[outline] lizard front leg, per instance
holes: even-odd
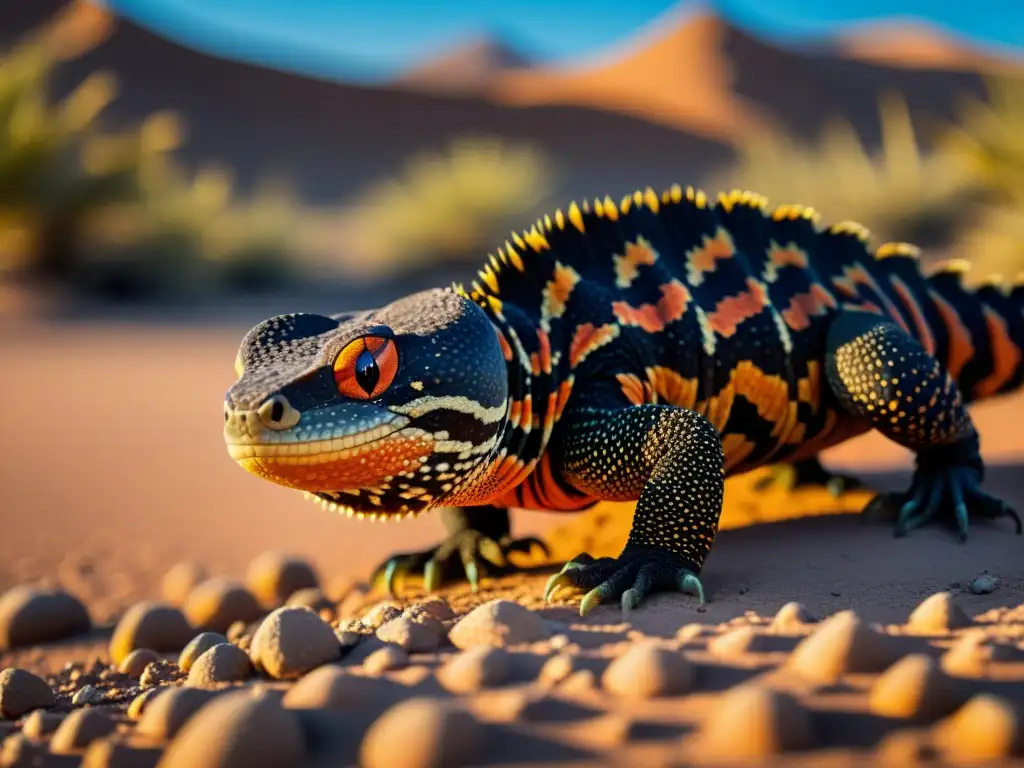
[[[852,310],[841,313],[830,327],[826,368],[829,384],[844,408],[869,422],[889,438],[916,453],[916,468],[910,490],[896,499],[900,505],[895,530],[897,537],[944,514],[952,518],[962,540],[966,540],[970,513],[985,518],[1012,517],[1020,534],[1023,526],[1014,508],[980,490],[985,468],[979,450],[979,439],[954,379],[927,350],[908,333],[878,315]],[[887,500],[880,496],[868,506],[867,513]]]
[[[722,507],[724,477],[721,438],[708,420],[695,412],[678,407],[658,405],[638,405],[615,409],[579,408],[563,415],[564,431],[557,457],[563,476],[578,489],[602,500],[638,500],[628,541],[619,557],[595,559],[584,553],[576,557],[549,581],[544,597],[549,601],[560,587],[567,586],[588,590],[579,607],[582,616],[603,601],[618,599],[626,611],[635,607],[652,591],[673,590],[696,593],[703,604],[704,594],[699,574],[716,535]]]
[[[422,573],[425,591],[432,592],[446,581],[464,577],[474,591],[478,589],[481,572],[507,572],[512,569],[507,556],[515,552],[527,553],[534,547],[538,547],[547,555],[547,548],[540,540],[533,537],[512,539],[509,514],[507,507],[484,506],[444,508],[440,512],[448,537],[438,545],[424,550],[393,555],[375,569],[370,578],[370,584],[380,583],[394,595],[396,580],[407,574]]]

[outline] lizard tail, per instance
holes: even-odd
[[[1019,389],[1024,383],[1024,279],[1019,278],[1013,286],[1006,286],[1001,278],[994,276],[974,286],[964,284],[963,276],[969,266],[966,261],[946,262],[928,276],[929,292],[938,325],[936,335],[936,354],[953,376],[968,402],[978,401]]]

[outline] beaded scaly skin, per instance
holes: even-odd
[[[602,500],[637,501],[632,531],[620,557],[596,559],[581,553],[549,581],[547,596],[568,585],[586,590],[581,613],[608,599],[632,609],[653,591],[677,589],[704,595],[699,576],[716,537],[725,477],[765,465],[793,465],[820,477],[819,451],[874,428],[918,455],[912,488],[898,497],[897,535],[940,517],[950,520],[964,539],[972,517],[1017,517],[1016,512],[980,489],[984,469],[967,404],[1016,389],[1024,382],[1024,287],[965,286],[959,261],[922,274],[914,247],[894,242],[870,251],[868,233],[852,221],[822,227],[812,209],[792,205],[769,209],[760,195],[732,191],[711,202],[701,190],[673,188],[569,205],[513,237],[490,257],[474,284],[417,293],[380,309],[333,316],[298,314],[273,317],[248,332],[238,353],[238,380],[226,394],[224,434],[230,453],[248,472],[305,492],[327,508],[359,517],[394,519],[440,508],[451,536],[437,548],[393,556],[378,571],[390,588],[402,572],[422,571],[428,590],[461,571],[475,588],[482,568],[508,567],[507,555],[538,542],[510,537],[508,507],[575,512]]]

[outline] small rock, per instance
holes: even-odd
[[[99,690],[91,684],[87,684],[74,693],[72,700],[74,706],[84,706],[95,700],[101,696]]]
[[[410,606],[404,611],[404,615],[414,620],[421,620],[424,618],[431,618],[441,622],[448,621],[455,618],[455,614],[448,603],[444,598],[435,596],[414,604]]]
[[[454,693],[468,693],[500,685],[508,681],[511,675],[511,661],[508,654],[503,649],[480,644],[456,655],[437,671],[437,679],[446,689]]]
[[[375,675],[379,675],[385,672],[406,667],[410,661],[408,654],[397,645],[388,644],[370,654],[363,662],[362,666],[368,672]]]
[[[701,755],[725,762],[752,760],[762,760],[781,753],[804,748],[812,744],[813,735],[809,715],[803,707],[788,695],[749,682],[726,692],[702,725],[698,737]]]
[[[956,683],[943,673],[932,658],[923,654],[910,654],[902,658],[882,674],[872,686],[869,696],[869,710],[873,713],[887,717],[907,718],[924,721],[930,721],[948,714],[962,704],[963,698]]]
[[[813,682],[828,684],[836,682],[846,672],[881,672],[901,656],[890,638],[864,625],[854,611],[846,610],[835,614],[824,621],[807,637],[798,644],[786,662],[786,668]]]
[[[129,705],[126,712],[127,716],[133,720],[138,720],[141,716],[147,706],[152,700],[162,689],[156,688],[152,688],[145,691],[133,699]]]
[[[194,663],[203,653],[217,645],[228,643],[228,638],[217,632],[204,632],[195,636],[185,647],[181,652],[177,662],[180,669],[184,672],[188,673]]]
[[[985,630],[981,627],[964,632],[956,641],[941,657],[941,667],[947,674],[964,677],[977,677],[985,674],[993,661],[1005,661],[1011,657],[1011,652],[1005,645],[992,643],[987,636]]]
[[[155,652],[147,648],[141,648],[133,651],[129,654],[119,663],[117,668],[120,673],[136,678],[140,677],[147,666],[151,663],[160,660],[160,656]]]
[[[297,591],[291,594],[288,598],[285,604],[288,606],[296,606],[307,607],[319,614],[324,611],[329,611],[333,617],[335,606],[330,600],[329,601],[319,588],[315,587],[308,587]]]
[[[18,668],[7,668],[0,672],[0,716],[7,718],[18,718],[35,709],[48,708],[54,705],[55,699],[53,692],[45,681],[28,671]]]
[[[219,692],[195,688],[182,687],[163,689],[151,700],[146,703],[136,727],[138,733],[159,741],[171,739],[197,711],[217,696]]]
[[[972,581],[969,587],[971,593],[978,595],[989,594],[995,591],[999,585],[999,579],[989,574],[983,574]]]
[[[92,741],[110,734],[115,728],[115,722],[106,714],[96,709],[79,709],[71,712],[64,720],[53,735],[49,745],[50,751],[56,754],[72,754],[87,747]]]
[[[324,665],[308,673],[288,689],[282,700],[284,706],[293,709],[365,710],[369,706],[371,701],[386,694],[387,688],[380,679],[350,674],[336,665]]]
[[[140,602],[129,608],[118,623],[110,642],[109,653],[113,663],[118,665],[134,650],[145,648],[159,653],[180,651],[194,635],[194,631],[180,610],[169,605],[151,602]]]
[[[301,590],[320,587],[319,580],[315,571],[309,563],[301,559],[278,552],[269,551],[263,553],[252,560],[247,568],[245,581],[247,586],[262,604],[271,608],[281,606],[295,593]]]
[[[252,622],[264,615],[264,610],[253,594],[237,581],[222,577],[214,577],[203,582],[193,589],[184,605],[184,613],[192,624],[199,630],[223,633],[236,621]]]
[[[10,649],[54,641],[90,631],[92,625],[88,612],[82,603],[75,597],[61,590],[46,590],[21,584],[11,589],[0,598],[0,649]]]
[[[215,687],[220,683],[244,681],[252,677],[253,671],[249,657],[244,651],[229,643],[224,643],[210,648],[200,655],[191,667],[186,683],[190,687],[206,688]]]
[[[369,768],[446,768],[476,763],[484,744],[484,731],[479,722],[469,714],[435,700],[423,698],[412,698],[394,706],[382,715],[368,730],[361,745],[359,765]]]
[[[927,759],[929,751],[926,738],[918,730],[898,730],[890,733],[882,738],[877,744],[872,759],[884,765],[901,766],[914,765]]]
[[[23,734],[17,733],[7,737],[0,748],[0,765],[15,768],[43,765],[46,753],[45,745],[34,743]]]
[[[576,669],[575,657],[571,654],[567,653],[559,653],[548,659],[542,667],[538,676],[538,682],[547,685],[557,685],[570,676]]]
[[[484,645],[496,647],[505,647],[533,642],[548,637],[549,631],[540,615],[515,602],[497,599],[478,606],[460,620],[449,632],[449,638],[452,644],[461,649]]]
[[[239,622],[234,622],[229,629],[226,635],[229,641],[247,653],[251,653],[252,640],[262,621],[260,620],[251,623]]]
[[[706,628],[702,623],[689,623],[680,628],[676,633],[675,637],[680,643],[685,644],[698,638],[705,632]]]
[[[382,601],[369,610],[359,622],[370,630],[375,631],[381,626],[389,621],[398,617],[402,614],[401,608],[395,604],[388,601]]]
[[[251,655],[254,665],[275,679],[292,679],[300,677],[311,669],[339,658],[341,654],[341,647],[331,627],[312,611],[301,607],[283,607],[274,611],[262,622],[253,639]]]
[[[94,740],[85,752],[80,768],[156,768],[163,751],[157,746],[141,743],[139,739],[130,740],[114,736]]]
[[[710,640],[707,646],[708,652],[713,656],[723,659],[733,659],[743,656],[752,650],[758,635],[752,626],[742,626]]]
[[[627,651],[609,664],[602,677],[602,685],[608,691],[627,698],[646,698],[676,695],[689,691],[694,681],[694,670],[682,653],[661,648],[648,640],[634,645]]]
[[[936,725],[933,732],[933,741],[945,758],[957,762],[974,762],[995,761],[1007,758],[1019,747],[1021,721],[1011,703],[1000,697],[989,694],[977,694],[949,717]]]
[[[425,616],[421,620],[417,621],[403,615],[392,619],[379,627],[376,632],[377,637],[383,641],[397,645],[408,653],[428,653],[438,649],[446,633],[445,627],[439,620]]]
[[[366,590],[357,586],[351,590],[342,598],[337,607],[337,615],[341,618],[351,618],[357,615],[367,603],[368,595]]]
[[[49,736],[58,728],[65,717],[65,713],[49,712],[38,709],[29,714],[23,721],[21,732],[34,739],[41,740]]]
[[[294,713],[281,707],[276,698],[271,696],[254,696],[247,692],[232,692],[224,694],[204,707],[202,716],[189,720],[166,749],[159,765],[168,768],[271,768],[304,765],[307,755],[302,729]]]
[[[183,606],[191,593],[196,586],[206,580],[208,576],[206,569],[196,564],[188,562],[179,562],[170,568],[163,577],[161,584],[161,592],[163,600],[174,606]]]
[[[940,592],[930,596],[918,605],[910,615],[906,627],[908,632],[921,635],[941,634],[953,629],[957,629],[969,626],[972,621],[955,602],[951,592]]]
[[[799,602],[791,601],[782,606],[774,616],[771,625],[771,629],[782,634],[801,631],[808,624],[813,622],[813,618],[809,614],[806,608]]]

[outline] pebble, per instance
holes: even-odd
[[[282,707],[276,697],[267,695],[255,696],[248,692],[230,692],[222,695],[205,707],[202,715],[187,722],[166,749],[160,763],[161,768],[271,768],[304,765],[307,757],[303,734],[298,720],[294,713]]]
[[[397,704],[382,715],[368,730],[361,744],[359,764],[365,768],[446,768],[476,763],[484,748],[484,731],[482,725],[469,714],[433,699],[413,698]]]
[[[990,642],[983,627],[965,631],[941,657],[941,667],[947,674],[966,677],[977,677],[986,673],[991,662],[1008,660],[1011,656],[1011,650],[1004,645]]]
[[[953,629],[958,629],[970,626],[971,620],[966,614],[956,603],[951,592],[946,591],[934,594],[923,601],[916,607],[910,615],[905,628],[909,633],[922,635],[941,634]]]
[[[109,647],[109,654],[114,664],[118,665],[134,650],[144,648],[160,653],[180,651],[194,635],[194,631],[180,610],[167,604],[145,601],[133,605],[124,614],[115,629]]]
[[[87,684],[76,691],[72,698],[72,704],[76,706],[84,706],[103,696],[98,689],[93,685]]]
[[[465,649],[480,646],[506,647],[534,642],[549,637],[549,631],[540,615],[515,602],[507,600],[496,599],[478,606],[459,620],[449,632],[449,641],[458,648]]]
[[[933,741],[947,759],[952,761],[977,763],[1004,759],[1014,753],[1019,746],[1021,724],[1013,705],[1003,698],[990,694],[977,694],[947,719],[937,724],[933,731]]]
[[[172,738],[197,711],[217,696],[218,692],[197,688],[180,687],[163,689],[151,700],[146,703],[136,727],[137,732],[156,740],[162,741]]]
[[[601,678],[602,686],[607,690],[622,697],[638,699],[681,694],[689,691],[693,684],[695,675],[691,664],[680,651],[663,648],[650,641],[643,641],[635,644],[609,664]]]
[[[374,606],[360,619],[359,623],[372,631],[376,631],[382,625],[402,615],[402,609],[397,605],[389,601],[382,601]]]
[[[363,710],[370,701],[382,692],[382,680],[352,674],[335,665],[326,665],[317,668],[304,676],[288,689],[282,700],[284,706],[293,709]]]
[[[11,667],[0,671],[0,716],[7,718],[18,718],[34,709],[49,708],[55,704],[55,697],[49,685],[41,678],[23,669]]]
[[[790,696],[756,684],[746,683],[726,692],[701,725],[699,733],[700,754],[723,762],[761,760],[781,753],[808,747],[812,744],[813,734],[810,719],[806,710]]]
[[[87,632],[91,629],[92,623],[88,612],[83,604],[74,596],[62,590],[47,590],[21,584],[11,589],[0,598],[0,649],[11,649],[58,640]]]
[[[204,632],[194,636],[181,652],[177,662],[180,669],[184,672],[188,673],[194,663],[201,655],[214,646],[230,642],[225,635],[215,632]]]
[[[130,703],[126,711],[127,716],[133,720],[138,720],[141,716],[147,706],[155,696],[163,691],[159,688],[152,688],[143,692],[134,698]]]
[[[184,613],[197,630],[225,633],[232,624],[237,621],[252,622],[261,617],[265,612],[255,596],[242,584],[235,580],[223,577],[213,577],[196,586],[189,595],[184,605]]]
[[[186,683],[190,687],[206,688],[215,687],[220,683],[245,681],[253,675],[253,669],[249,657],[244,651],[229,643],[223,643],[212,647],[205,651],[191,666]]]
[[[410,662],[409,655],[397,645],[389,644],[371,653],[362,663],[362,667],[368,672],[375,675],[379,675],[387,671],[396,670],[406,667]]]
[[[246,571],[245,581],[247,586],[262,604],[270,608],[282,606],[295,593],[301,590],[320,587],[320,581],[314,568],[305,560],[279,552],[267,551],[258,556],[251,561]]]
[[[999,585],[999,579],[989,574],[983,574],[972,581],[969,587],[971,593],[978,595],[989,594],[995,591]]]
[[[150,663],[160,660],[160,656],[154,651],[147,648],[140,648],[133,651],[121,660],[117,667],[118,671],[123,674],[136,678],[139,678]]]
[[[706,629],[705,625],[698,623],[690,623],[681,627],[675,634],[675,639],[683,644],[690,642],[698,638],[704,633]]]
[[[85,748],[96,739],[104,737],[114,731],[116,722],[106,714],[99,710],[90,708],[72,711],[64,720],[54,733],[50,741],[49,747],[50,751],[56,754],[73,754]]]
[[[435,596],[414,604],[410,606],[404,611],[403,615],[417,621],[426,618],[431,618],[441,622],[448,621],[455,618],[455,614],[448,603],[444,598]]]
[[[339,658],[341,654],[341,647],[332,628],[315,613],[307,608],[299,607],[282,607],[271,613],[262,623],[253,638],[251,657],[256,668],[277,679],[292,679],[300,677],[311,669]]]
[[[539,682],[545,685],[556,685],[562,682],[572,674],[576,669],[576,663],[574,655],[567,653],[558,653],[547,660],[540,670],[537,678]]]
[[[735,659],[744,655],[752,650],[757,640],[757,634],[752,626],[743,626],[732,630],[710,640],[707,645],[708,652],[713,656],[723,659]]]
[[[454,656],[437,671],[437,678],[443,687],[454,693],[469,693],[500,685],[508,681],[511,676],[512,666],[510,657],[503,649],[484,645],[480,645],[468,649]]]
[[[44,765],[43,761],[46,755],[45,746],[32,741],[23,734],[17,733],[6,738],[0,748],[0,765],[13,768],[32,767]]]
[[[194,588],[208,578],[208,571],[201,566],[190,562],[179,562],[170,568],[165,574],[161,583],[161,592],[163,600],[173,605],[182,606]]]
[[[377,637],[385,642],[395,644],[408,653],[427,653],[435,651],[441,644],[446,634],[446,630],[443,624],[437,619],[424,615],[418,621],[404,615],[400,615],[381,625],[376,632]]]
[[[890,667],[873,684],[868,697],[869,711],[880,716],[928,721],[947,715],[963,703],[963,697],[956,682],[947,676],[930,656],[918,653],[905,656]]]
[[[23,722],[21,732],[32,738],[41,740],[52,734],[59,726],[65,717],[65,713],[53,712],[48,712],[38,709],[26,716]]]
[[[865,625],[854,611],[846,610],[835,614],[824,621],[807,637],[796,646],[786,663],[786,668],[813,682],[828,684],[835,683],[844,673],[881,672],[901,656],[889,637]]]
[[[782,606],[773,617],[771,624],[771,629],[780,633],[798,632],[804,629],[806,625],[812,623],[813,619],[805,607],[799,602],[791,601]]]
[[[98,739],[92,742],[83,755],[81,768],[156,768],[163,751],[156,746],[139,743],[139,740],[130,740],[114,736]]]
[[[319,614],[325,611],[329,611],[332,617],[335,611],[335,606],[323,593],[318,587],[309,587],[293,592],[284,603],[288,606],[298,606],[307,607]]]

